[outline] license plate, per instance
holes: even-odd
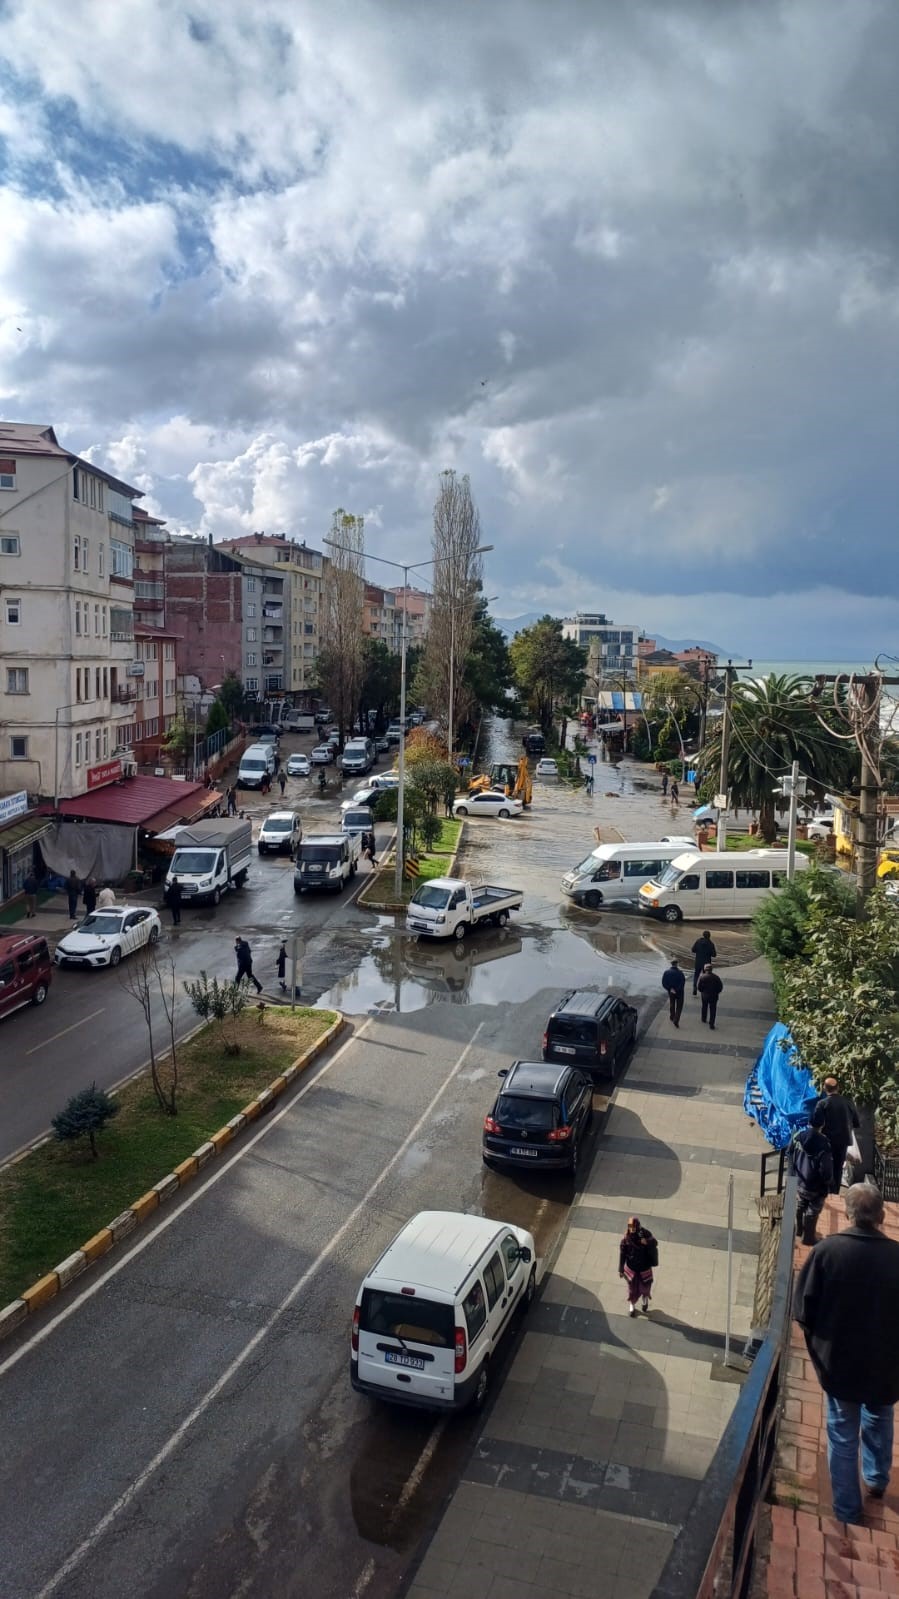
[[[554,1052],[569,1055],[573,1055],[577,1052],[574,1046],[566,1046],[554,1044],[553,1047]]]
[[[409,926],[413,929],[428,930],[428,924],[420,921],[410,921]]]
[[[418,1357],[404,1353],[388,1351],[385,1355],[385,1363],[420,1370],[425,1370],[425,1362],[423,1358]]]
[[[510,1154],[514,1157],[518,1157],[537,1158],[538,1154],[538,1149],[531,1147],[511,1147]]]

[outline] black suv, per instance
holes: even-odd
[[[589,991],[571,991],[550,1014],[543,1037],[543,1057],[545,1061],[566,1061],[593,1075],[615,1076],[637,1037],[638,1012],[624,1000]]]
[[[482,1153],[485,1164],[562,1170],[572,1174],[577,1170],[582,1140],[593,1119],[592,1085],[582,1073],[570,1067],[518,1061],[498,1074],[505,1080],[499,1094],[484,1122]]]
[[[525,735],[522,741],[524,749],[527,755],[533,757],[539,757],[545,755],[545,739],[541,732],[530,732]]]

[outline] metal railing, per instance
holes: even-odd
[[[796,1179],[791,1173],[785,1184],[784,1212],[774,1280],[771,1314],[768,1329],[689,1515],[676,1538],[651,1599],[748,1599],[752,1586],[759,1513],[765,1499],[774,1466],[781,1391],[789,1355],[789,1335],[792,1295]]]
[[[787,1159],[789,1150],[786,1148],[781,1150],[767,1150],[761,1155],[759,1197],[763,1198],[770,1192],[780,1194],[785,1187]],[[768,1181],[771,1165],[776,1162],[775,1184],[769,1190]]]

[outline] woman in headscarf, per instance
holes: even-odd
[[[619,1276],[626,1281],[630,1317],[637,1315],[638,1301],[642,1299],[642,1310],[648,1314],[653,1282],[653,1269],[658,1263],[658,1244],[653,1235],[641,1225],[638,1217],[633,1216],[628,1219],[626,1231],[620,1241],[619,1258]]]

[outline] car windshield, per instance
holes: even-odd
[[[362,809],[354,808],[347,811],[344,816],[344,823],[345,827],[359,827],[367,829],[370,827],[373,819],[370,811],[366,809]]]
[[[266,761],[261,758],[254,758],[250,759],[245,759],[241,761],[241,770],[246,771],[253,772],[266,769],[267,765]]]
[[[281,818],[273,817],[266,820],[263,824],[263,831],[268,832],[284,833],[292,831],[293,823],[292,818]]]
[[[215,851],[211,850],[176,850],[171,866],[171,874],[199,875],[204,872],[212,869]]]
[[[597,868],[600,863],[596,856],[591,853],[579,863],[573,870],[574,875],[582,874]]]
[[[449,902],[450,896],[450,891],[444,888],[439,888],[426,883],[415,892],[409,904],[426,908],[440,910],[445,909]]]
[[[122,922],[122,914],[95,913],[88,916],[80,925],[78,931],[85,932],[90,932],[97,935],[115,935],[121,930]]]
[[[449,1304],[429,1300],[417,1295],[405,1295],[367,1288],[363,1293],[360,1311],[360,1330],[383,1336],[391,1336],[407,1342],[416,1342],[444,1348],[452,1348],[455,1340],[455,1320],[453,1307]]]
[[[682,869],[678,868],[672,864],[668,864],[658,878],[659,885],[665,888],[670,888],[676,885],[683,874]]]
[[[338,845],[307,845],[303,844],[301,848],[301,857],[302,861],[314,863],[334,863],[338,858]]]
[[[504,1125],[510,1124],[520,1128],[528,1128],[538,1130],[549,1130],[555,1125],[555,1105],[553,1101],[508,1094],[502,1094],[498,1100],[495,1119]]]

